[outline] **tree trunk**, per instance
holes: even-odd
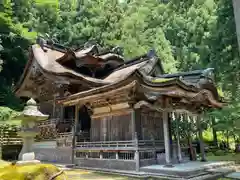
[[[193,148],[192,143],[192,141],[190,133],[189,132],[188,141],[189,148],[190,154],[190,160],[195,161],[196,159]]]
[[[217,132],[214,126],[216,125],[215,118],[212,117],[211,119],[212,123],[212,127],[213,139],[214,146],[218,147],[218,141],[217,136]]]
[[[226,135],[227,141],[227,149],[229,150],[230,145],[229,144],[229,131],[227,131],[227,137]]]

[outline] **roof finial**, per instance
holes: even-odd
[[[156,56],[156,52],[155,49],[151,49],[147,54],[148,57],[151,58],[152,58]]]

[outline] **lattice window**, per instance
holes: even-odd
[[[144,152],[140,152],[140,159],[151,159],[155,158],[155,156],[154,152],[150,151],[146,151]]]
[[[103,152],[103,159],[116,159],[116,153],[114,152]]]
[[[118,153],[119,159],[130,160],[134,160],[134,152],[120,152]]]
[[[81,152],[77,151],[76,153],[76,157],[79,158],[86,158],[86,154],[88,153],[84,152]]]
[[[89,152],[88,154],[88,158],[100,158],[100,152]]]

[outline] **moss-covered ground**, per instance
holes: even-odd
[[[55,180],[66,180],[68,179],[66,174],[64,173],[66,172],[60,173],[62,171],[55,166],[50,164],[45,164],[25,165],[13,165],[9,163],[2,161],[1,160],[0,169],[0,180],[51,180],[51,176],[52,177],[57,174],[61,174],[54,179]]]

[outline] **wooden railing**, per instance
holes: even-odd
[[[38,127],[50,126],[51,125],[56,125],[56,123],[57,123],[59,119],[57,118],[52,118],[50,119],[38,122]]]
[[[76,142],[76,147],[83,148],[124,148],[135,147],[135,141],[98,141],[96,142]]]
[[[139,140],[138,143],[138,147],[141,148],[145,148],[160,147],[164,147],[164,141],[160,140]]]
[[[41,120],[38,124],[38,127],[46,126],[55,125],[59,122],[60,122],[62,123],[60,124],[72,124],[70,125],[74,124],[74,119],[61,119],[61,121],[60,120],[60,118],[50,118],[50,119],[42,121]]]
[[[128,140],[130,141],[106,141],[88,142],[76,142],[76,148],[81,149],[95,149],[99,148],[99,149],[103,148],[110,149],[134,149],[138,148],[142,149],[151,148],[164,148],[164,142],[162,141],[141,140],[137,141],[133,140]]]
[[[56,140],[58,148],[59,147],[71,147],[72,145],[72,134],[71,132],[67,132],[65,133],[58,133]]]
[[[5,138],[1,138],[0,141],[0,145],[18,145],[22,144],[22,138],[21,137],[17,138],[19,137],[15,138],[9,138],[3,137]]]

